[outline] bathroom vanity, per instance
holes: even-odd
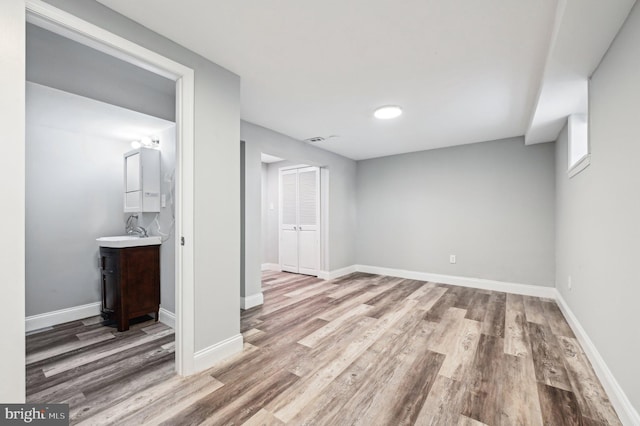
[[[118,331],[125,331],[129,329],[129,320],[154,312],[156,321],[158,320],[160,300],[160,237],[141,238],[124,236],[126,237],[105,237],[97,239],[100,245],[100,262],[102,294],[102,304],[101,311],[103,319],[116,321]]]

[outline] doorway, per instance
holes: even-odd
[[[281,168],[279,172],[280,214],[279,222],[280,246],[280,267],[282,271],[309,275],[318,276],[320,268],[320,185],[320,168],[303,166],[294,168]]]
[[[329,169],[318,165],[303,164],[267,154],[262,153],[262,267],[263,271],[268,270],[283,271],[315,276],[327,280],[329,268],[328,233]]]
[[[176,337],[175,368],[180,375],[190,375],[194,370],[194,317],[185,313],[192,311],[194,306],[193,255],[193,175],[194,74],[193,70],[180,64],[45,3],[26,1],[27,22],[131,64],[173,81],[175,85],[176,99],[175,106],[176,138],[175,200],[175,244],[175,333]]]

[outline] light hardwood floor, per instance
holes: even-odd
[[[579,344],[555,303],[551,300],[359,273],[331,281],[287,273],[267,272],[263,274],[264,305],[242,312],[243,353],[198,375],[183,379],[173,374],[174,333],[164,325],[146,321],[123,333],[98,325],[98,318],[69,323],[27,337],[27,399],[31,402],[69,402],[72,424],[263,425],[616,425],[621,424]]]

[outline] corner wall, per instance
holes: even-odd
[[[525,146],[522,138],[500,140],[359,161],[357,173],[357,205],[358,209],[357,248],[358,264],[410,271],[542,286],[554,286],[554,144]],[[449,255],[456,255],[456,264],[449,263]]]
[[[579,321],[637,413],[640,409],[640,332],[638,326],[638,302],[640,295],[638,264],[640,257],[640,167],[638,169],[640,122],[640,7],[636,5],[593,76],[590,85],[590,133],[591,165],[570,179],[567,175],[567,128],[563,130],[556,144],[556,157],[557,205],[556,282],[558,290]],[[569,275],[572,280],[572,291],[567,286]]]
[[[242,140],[245,141],[246,192],[245,201],[245,250],[243,254],[245,261],[245,294],[250,295],[261,293],[261,267],[263,250],[261,225],[262,221],[261,194],[262,188],[261,183],[262,165],[260,156],[262,152],[286,159],[296,164],[305,164],[328,168],[330,172],[329,217],[329,270],[335,270],[355,264],[355,239],[356,217],[355,192],[356,168],[355,161],[321,149],[260,126],[243,121],[241,125]]]

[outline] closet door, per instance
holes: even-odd
[[[298,169],[298,255],[299,273],[311,275],[317,275],[319,268],[319,215],[320,211],[319,207],[319,170],[316,166],[307,168]]]
[[[280,264],[281,270],[291,272],[317,276],[319,269],[320,203],[320,180],[319,167],[306,167],[301,169],[281,170],[280,175]]]
[[[279,248],[280,260],[280,267],[284,271],[299,273],[298,258],[298,237],[297,233],[298,221],[298,187],[297,170],[280,171],[280,244]]]

